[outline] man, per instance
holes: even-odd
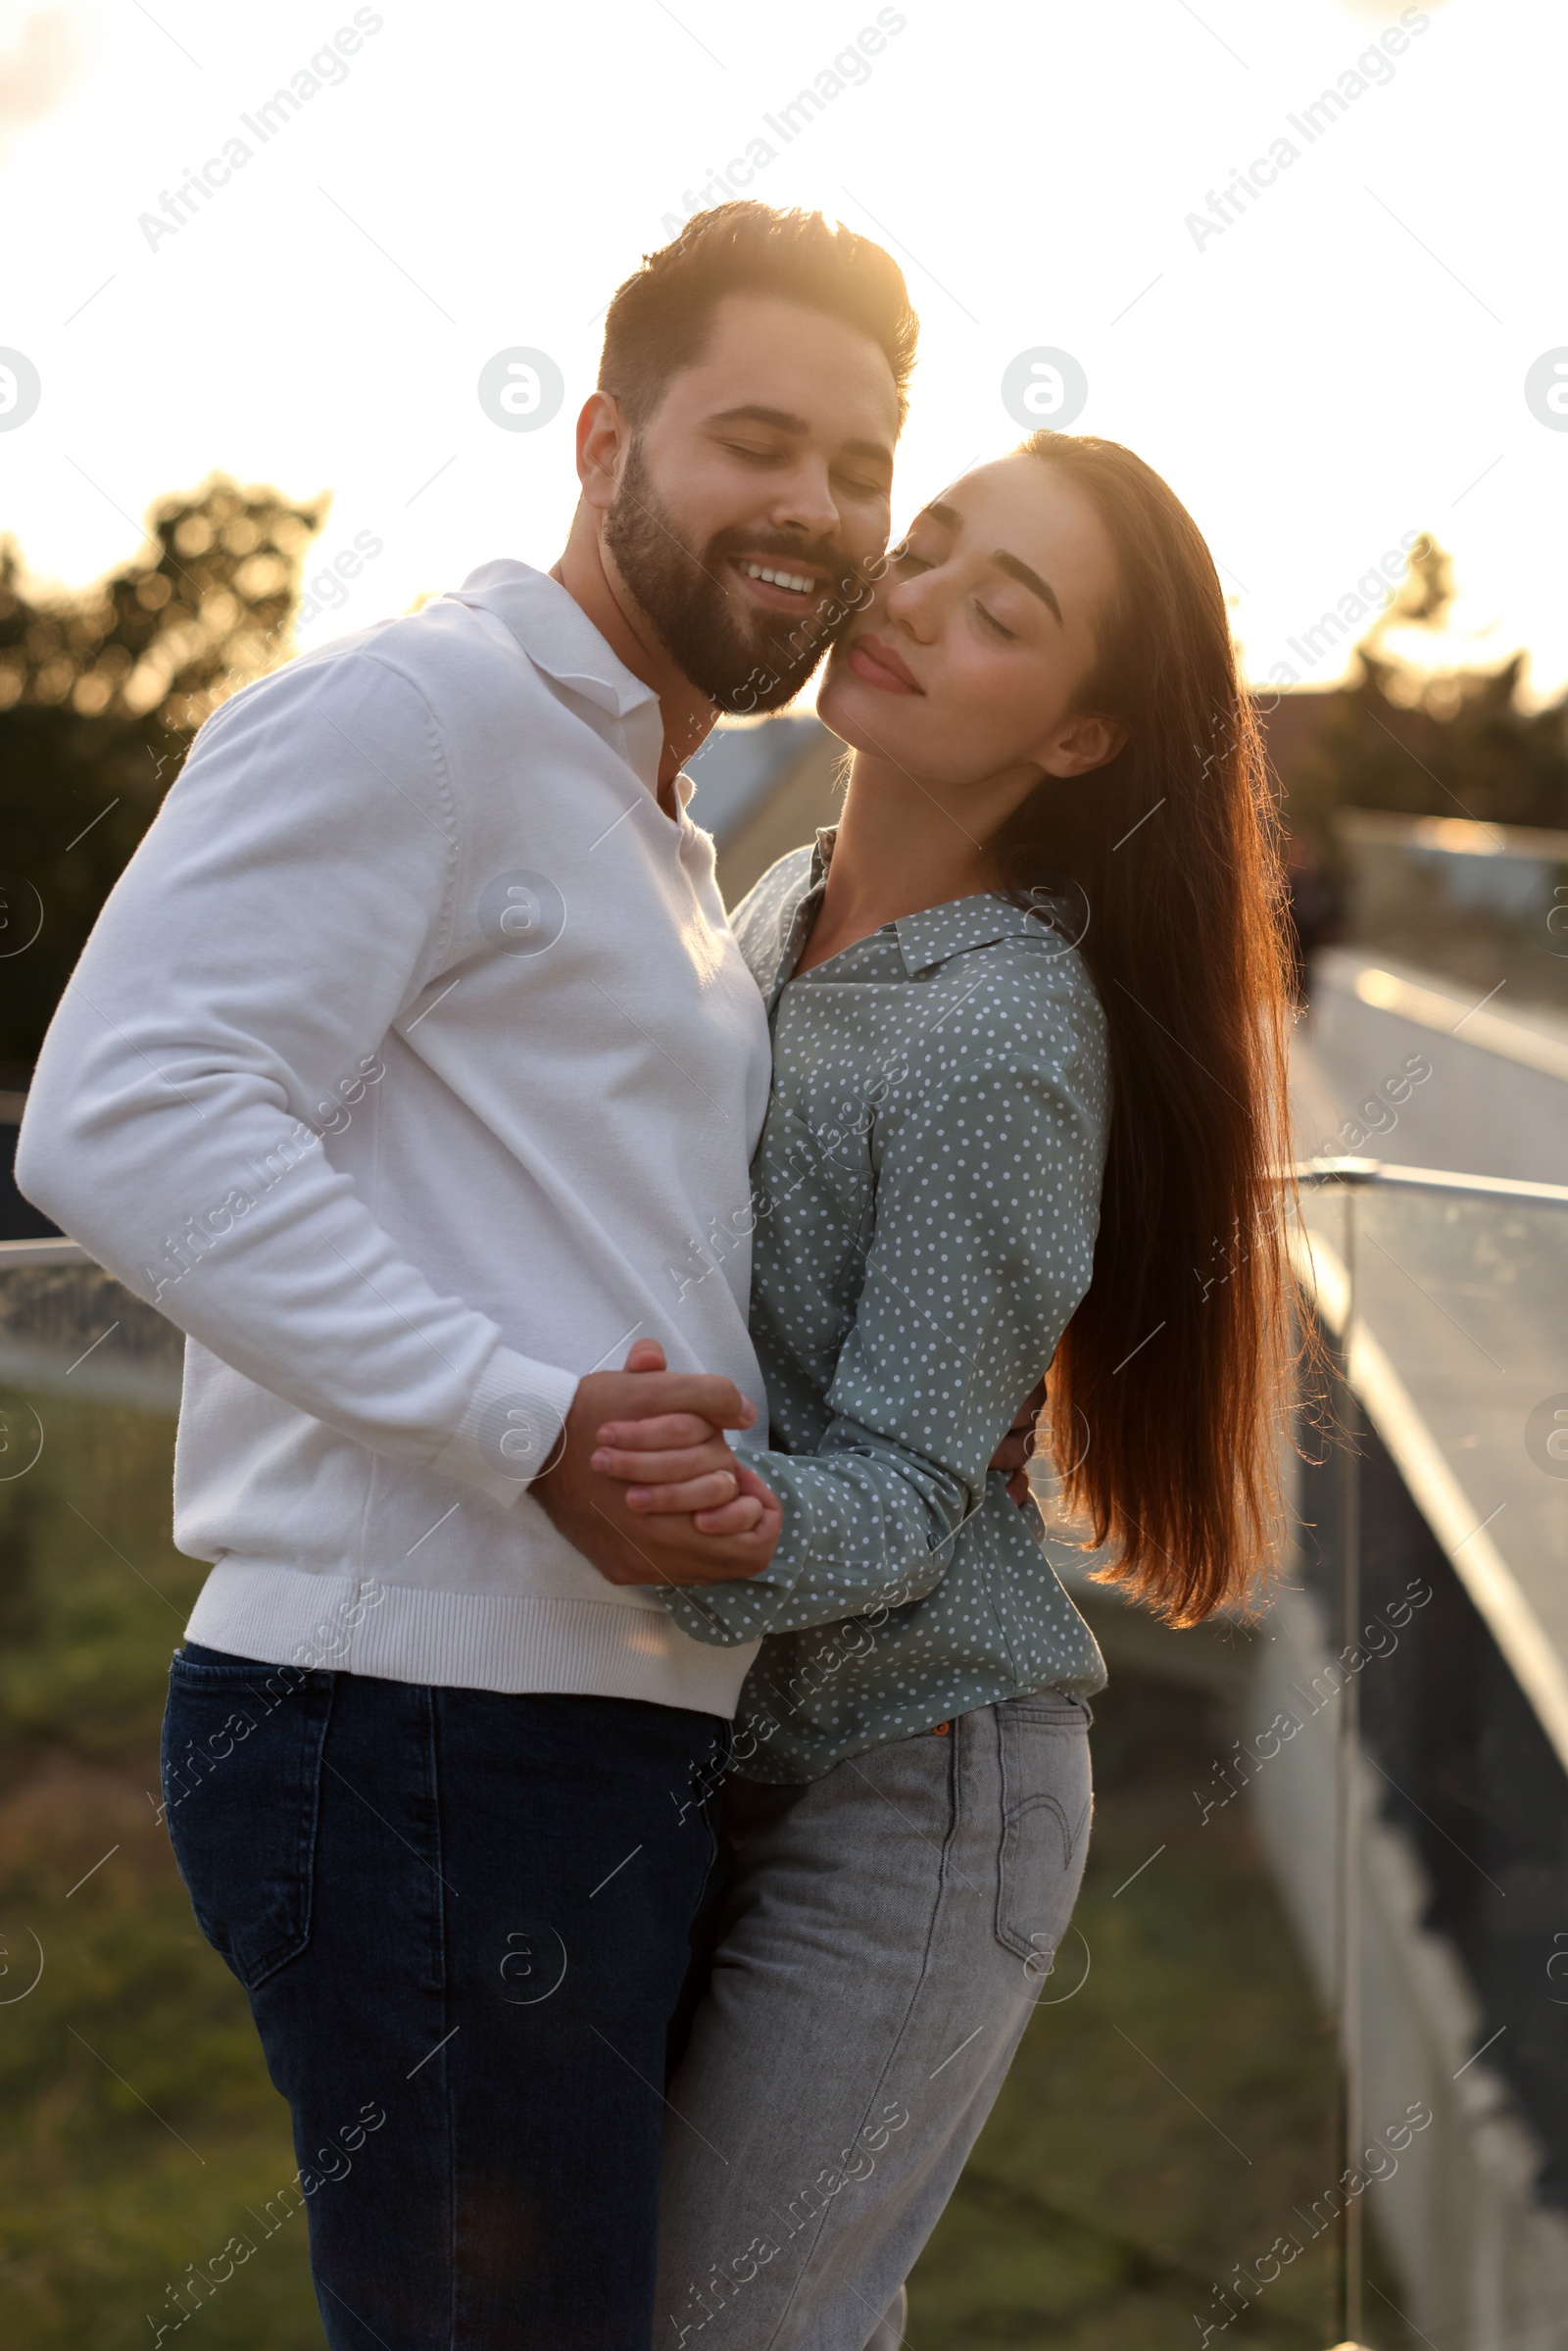
[[[634,1516],[590,1459],[603,1421],[657,1410],[745,1429],[765,1407],[746,1322],[750,1252],[732,1225],[768,1094],[767,1024],[713,888],[711,843],[682,818],[680,768],[723,708],[767,710],[799,690],[887,539],[892,464],[917,330],[898,268],[879,248],[811,217],[736,204],[696,220],[618,290],[576,442],[582,500],[553,574],[502,560],[421,611],[292,662],[219,710],[103,914],[44,1047],[18,1155],[25,1193],[190,1335],[176,1469],[176,1542],[215,1563],[172,1669],[164,1761],[170,1833],[201,1925],[247,1987],[273,2080],[290,2101],[322,2321],[336,2351],[525,2344],[629,2351],[648,2340],[664,2051],[714,1853],[710,1807],[751,1645],[688,1640],[650,1588],[753,1575],[770,1556],[780,1517],[752,1479],[753,1526],[722,1539]],[[748,1481],[718,1467],[702,1496],[726,1499]]]

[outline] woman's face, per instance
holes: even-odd
[[[1115,559],[1109,536],[1088,498],[1057,468],[1035,458],[1014,455],[973,470],[917,515],[869,607],[851,621],[833,653],[818,699],[819,715],[844,740],[873,759],[880,755],[918,783],[937,786],[1008,785],[1006,797],[1019,801],[1042,774],[1081,774],[1112,758],[1125,737],[1115,721],[1079,707],[1097,658],[1097,625],[1114,590]]]

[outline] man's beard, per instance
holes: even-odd
[[[622,578],[665,649],[687,678],[722,710],[749,714],[777,710],[795,698],[864,593],[838,550],[824,541],[806,546],[792,540],[769,548],[766,533],[722,529],[699,552],[688,545],[671,514],[652,485],[638,442],[633,441],[619,487],[605,519],[605,541]],[[815,605],[796,618],[784,613],[762,614],[750,632],[738,618],[724,585],[726,565],[738,554],[822,566],[830,574]]]

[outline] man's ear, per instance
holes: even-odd
[[[1042,751],[1038,761],[1048,774],[1065,778],[1089,773],[1112,760],[1127,743],[1127,728],[1119,721],[1103,713],[1088,712],[1072,718]]]
[[[586,400],[576,424],[576,465],[585,503],[603,513],[612,504],[621,465],[631,437],[628,422],[614,395],[596,389]]]

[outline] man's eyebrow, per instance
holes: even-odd
[[[1019,559],[1002,550],[994,552],[993,560],[997,567],[1017,581],[1047,605],[1059,624],[1063,624],[1060,607],[1055,594],[1050,584]]]
[[[860,457],[892,469],[895,455],[890,445],[870,440],[856,439],[841,444],[843,454]]]
[[[795,437],[804,437],[810,432],[808,421],[791,413],[754,403],[745,404],[717,414],[709,419],[710,424],[721,425],[749,421],[764,424]]]

